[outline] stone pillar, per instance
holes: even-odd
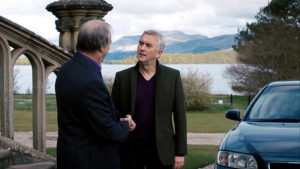
[[[1,127],[1,135],[12,139],[14,138],[14,114],[13,95],[13,68],[11,64],[11,55],[10,48],[6,40],[2,39],[0,35],[0,95]]]
[[[42,56],[39,56],[36,52],[26,51],[26,55],[30,62],[32,67],[32,82],[33,86],[32,91],[32,112],[33,116],[32,120],[33,128],[33,148],[41,152],[46,152],[46,96],[45,91],[46,85],[45,68],[42,60]]]
[[[39,65],[38,66],[40,67],[36,67],[32,66],[33,70],[33,96],[32,94],[33,100],[33,148],[40,151],[41,152],[46,152],[46,103],[46,99],[45,88],[46,84],[45,73],[44,68]]]
[[[76,53],[76,47],[77,37],[79,30],[80,26],[87,21],[93,19],[101,19],[113,8],[111,4],[108,3],[103,0],[60,0],[47,5],[46,9],[54,14],[58,19],[56,22],[56,28],[60,33],[59,42],[59,46],[65,50],[71,53]]]

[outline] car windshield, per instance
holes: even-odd
[[[259,97],[253,106],[248,116],[247,120],[252,121],[259,121],[282,122],[300,122],[300,85],[295,86],[271,86],[267,87]]]

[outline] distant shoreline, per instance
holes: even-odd
[[[176,54],[164,53],[159,60],[161,64],[235,64],[237,63],[236,59],[236,55],[237,55],[235,51],[231,49],[232,50],[225,50],[215,51],[198,54]],[[120,60],[106,60],[105,59],[104,64],[135,64],[137,61],[136,56],[131,56]],[[25,57],[22,57],[18,59],[17,58],[16,65],[30,65],[30,64],[29,60]]]
[[[197,54],[179,54],[163,53],[163,54],[159,59],[160,63],[165,64],[236,64],[237,62],[236,58],[237,56],[236,52],[232,49],[228,50],[224,50],[214,51]],[[108,60],[104,62],[107,64],[135,64],[137,61],[135,54],[134,56],[127,57],[123,59],[119,60]]]

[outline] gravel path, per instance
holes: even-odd
[[[188,140],[188,144],[195,145],[219,145],[221,140],[225,135],[225,133],[189,133],[187,134]],[[33,144],[32,137],[33,136],[32,132],[15,132],[14,135],[16,141],[26,145],[32,147],[32,142]],[[57,132],[47,132],[46,135],[46,146],[47,148],[52,147],[56,147],[57,135],[58,135]],[[211,164],[201,169],[212,169],[214,168],[213,164]]]
[[[224,137],[225,133],[189,133],[187,134],[188,140],[188,144],[195,145],[219,145],[222,138]],[[15,132],[14,135],[16,141],[26,145],[32,147],[32,136],[33,136],[32,132]],[[47,132],[46,135],[46,147],[56,147],[57,133],[58,132]]]
[[[187,135],[188,139],[187,140],[188,144],[195,145],[219,145],[222,139],[225,135],[225,133],[188,133]]]

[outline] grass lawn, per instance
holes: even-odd
[[[46,150],[46,154],[47,154],[56,158],[56,148],[47,148]]]
[[[220,105],[216,104],[214,107],[204,111],[187,112],[187,122],[188,132],[209,133],[225,133],[238,122],[226,119],[225,115],[225,111],[232,108],[236,108],[242,110],[246,109],[248,102],[247,97],[241,96],[233,96],[233,105],[230,104],[230,96],[215,96],[216,103],[219,100],[223,100],[224,104]],[[198,145],[188,145],[188,155],[186,156],[184,169],[194,169],[205,166],[211,164],[215,161],[215,157],[217,152],[218,146]],[[16,131],[32,131],[32,95],[15,95],[14,99],[15,113],[15,118],[14,123]],[[55,95],[46,95],[46,131],[57,131],[57,115],[56,102]],[[56,157],[56,148],[47,148],[46,153],[52,156]]]
[[[225,118],[225,110],[207,110],[209,111],[197,112],[188,112],[187,115],[187,122],[188,132],[205,133],[224,133],[226,132],[235,125],[238,123],[235,121],[229,120]],[[32,111],[30,110],[15,110],[15,130],[18,131],[32,131]],[[55,111],[46,111],[46,130],[49,131],[57,131],[58,127],[57,126],[57,112]]]
[[[25,95],[21,94],[23,95],[14,95],[14,101],[15,113],[14,126],[16,131],[32,131],[32,95]],[[49,131],[56,131],[58,130],[57,123],[57,116],[56,99],[55,95],[47,95],[46,98],[46,130]]]
[[[218,146],[208,145],[188,145],[188,154],[185,158],[185,164],[183,168],[184,169],[196,169],[204,167],[210,164],[214,163],[218,148]]]
[[[225,111],[233,107],[238,109],[243,110],[247,107],[248,102],[247,97],[241,96],[233,96],[233,106],[230,105],[230,96],[218,95],[215,96],[215,100],[223,100],[225,104],[219,105],[217,104],[211,109],[199,112],[187,112],[187,122],[188,132],[219,133],[224,133],[238,123],[236,122],[225,118]],[[32,131],[32,95],[14,95],[15,117],[15,131]],[[46,95],[46,131],[57,131],[57,119],[56,100],[55,95]]]
[[[15,110],[15,117],[14,126],[16,131],[32,131],[32,111],[30,110]],[[57,121],[57,112],[55,111],[46,111],[46,131],[56,131],[58,130]]]
[[[187,115],[187,124],[188,132],[203,133],[225,133],[238,123],[237,121],[230,120],[225,117],[225,111],[222,111],[218,110],[220,111],[216,111],[212,112],[211,111],[197,112],[188,112]]]

